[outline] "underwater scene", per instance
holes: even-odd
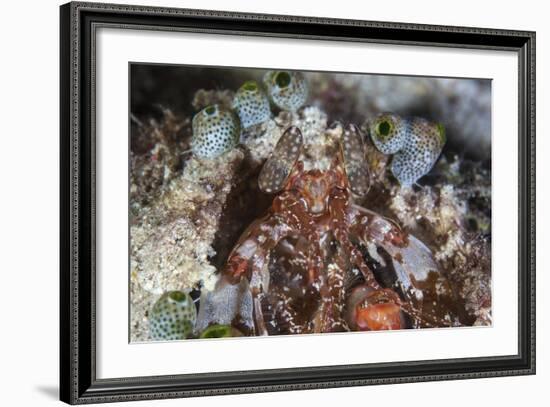
[[[130,67],[129,146],[129,282],[130,300],[129,341],[142,342],[234,337],[475,326],[491,326],[491,80],[408,76],[131,63]]]

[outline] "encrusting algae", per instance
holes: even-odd
[[[446,153],[445,139],[457,134],[454,128],[445,132],[446,117],[423,119],[406,111],[355,116],[358,103],[349,108],[351,118],[363,126],[353,128],[340,123],[341,107],[325,103],[341,93],[356,98],[361,89],[347,86],[341,74],[336,80],[329,75],[271,71],[260,77],[243,78],[243,85],[235,91],[199,89],[188,98],[196,113],[193,118],[162,109],[161,119],[148,121],[135,117],[132,135],[130,194],[131,341],[224,337],[257,334],[258,326],[249,284],[246,279],[234,285],[221,282],[220,273],[244,229],[265,214],[299,157],[304,171],[328,171],[334,164],[335,157],[342,154],[346,176],[350,181],[355,203],[395,221],[404,232],[419,239],[418,247],[429,246],[444,285],[440,294],[447,298],[450,291],[458,303],[450,306],[452,316],[440,326],[491,325],[490,170],[481,162]],[[375,311],[391,314],[389,329],[426,325],[411,311],[406,316],[407,305],[390,293],[365,288],[355,277],[347,283],[356,286],[343,309],[341,329],[386,329],[373,316]],[[310,332],[306,325],[301,329],[283,326],[280,313],[294,311],[298,308],[276,307],[263,310],[265,320],[281,325],[265,332]],[[378,277],[388,268],[386,254],[370,247],[363,255]],[[289,155],[295,145],[277,147],[288,128],[298,128],[300,136],[295,158]],[[265,169],[274,154],[280,156],[285,169],[279,181],[272,177],[263,182],[261,173],[277,174],[279,169]],[[273,248],[281,263],[303,243],[289,240],[284,247]],[[159,305],[175,296],[185,302],[186,313]],[[280,282],[286,279],[272,271],[273,298],[299,298],[277,292]],[[159,322],[159,314],[169,312],[174,320],[186,322],[174,328]],[[349,314],[352,302],[358,311]],[[365,166],[360,165],[362,148]],[[312,326],[326,326],[325,321]]]

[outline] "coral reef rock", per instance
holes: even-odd
[[[150,337],[147,317],[150,309],[161,294],[167,291],[188,291],[199,286],[205,291],[212,289],[217,279],[216,270],[209,259],[216,254],[212,246],[226,199],[234,184],[234,178],[245,155],[240,149],[234,149],[214,159],[202,159],[192,156],[180,164],[184,169],[177,171],[177,166],[171,167],[169,175],[162,177],[152,186],[146,188],[137,184],[144,175],[162,172],[150,169],[158,165],[164,167],[177,159],[172,155],[181,154],[181,149],[169,148],[173,144],[167,144],[168,137],[162,136],[152,148],[162,150],[171,155],[161,162],[157,160],[136,159],[133,163],[130,191],[149,191],[146,199],[132,201],[130,224],[131,245],[130,250],[132,326],[132,341],[147,341]],[[162,125],[150,128],[152,133],[168,129]],[[140,157],[151,157],[151,152],[140,155]]]

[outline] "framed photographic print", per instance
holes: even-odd
[[[72,404],[530,374],[535,372],[535,33],[518,31],[85,3],[68,3],[61,8],[61,400]]]

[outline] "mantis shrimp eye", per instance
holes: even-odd
[[[294,126],[290,126],[282,135],[276,145],[272,154],[267,160],[261,170],[258,180],[260,190],[267,193],[274,193],[280,191],[283,187],[301,153],[301,149],[303,144],[303,138],[299,129]]]
[[[153,340],[180,340],[185,339],[191,336],[197,315],[195,304],[189,294],[181,291],[170,291],[163,294],[153,307],[149,314],[149,321],[150,333]]]
[[[194,117],[192,122],[193,134],[191,145],[192,150],[195,155],[200,158],[214,158],[219,156],[235,147],[238,143],[240,138],[240,125],[239,118],[232,112],[217,105],[211,105],[198,112]]]
[[[407,130],[407,139],[403,148],[393,158],[391,168],[393,174],[402,186],[409,186],[413,184],[420,178],[429,172],[439,157],[446,141],[445,129],[443,125],[438,123],[433,123],[420,118],[414,118],[408,121]]]
[[[378,150],[384,154],[394,154],[402,148],[406,139],[406,123],[402,118],[397,115],[388,113],[384,113],[376,117],[370,124],[369,129],[372,141]]]
[[[356,194],[360,196],[366,196],[370,186],[370,181],[367,162],[365,158],[365,150],[361,133],[357,126],[350,124],[345,129],[341,143],[341,148],[344,166],[345,171],[350,184],[351,190]]]
[[[245,129],[257,124],[267,121],[271,116],[271,112],[268,97],[255,81],[247,81],[239,88],[234,97],[232,107],[238,115],[242,125]]]
[[[270,97],[274,104],[281,109],[293,112],[297,111],[306,101],[308,94],[308,88],[307,81],[301,72],[277,71],[268,71],[263,78]]]

